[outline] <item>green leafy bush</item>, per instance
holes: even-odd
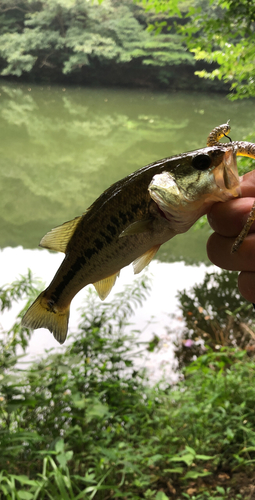
[[[178,292],[180,307],[185,325],[180,337],[176,344],[176,355],[178,359],[180,368],[189,364],[194,357],[202,355],[205,351],[205,345],[216,351],[222,346],[236,347],[240,349],[246,349],[250,355],[254,355],[255,345],[254,312],[252,304],[248,303],[242,296],[237,288],[237,282],[238,272],[224,271],[219,272],[207,273],[204,280],[201,285],[196,285],[189,291],[184,290]]]
[[[248,498],[255,458],[255,368],[244,351],[225,348],[217,352],[209,350],[189,366],[184,372],[185,377],[175,386],[150,386],[143,370],[137,370],[133,362],[135,353],[141,357],[141,346],[135,332],[127,334],[125,327],[134,308],[145,299],[149,282],[145,277],[126,288],[124,294],[117,294],[111,304],[97,302],[95,294],[89,291],[81,315],[81,324],[68,345],[57,352],[50,351],[39,361],[22,370],[16,350],[20,340],[25,348],[28,340],[27,331],[15,325],[15,342],[12,329],[2,337],[2,349],[0,384],[0,499],[49,500],[108,499],[112,498],[164,500],[168,498],[182,499],[191,497],[197,500],[212,498],[219,500],[234,498]],[[13,299],[22,298],[28,293],[30,302],[34,293],[32,278],[30,274],[13,285],[1,289],[0,297],[3,308],[10,307]],[[229,478],[222,486],[218,478],[220,474]],[[245,483],[239,477],[245,470]]]

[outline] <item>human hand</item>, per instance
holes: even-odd
[[[224,269],[230,270],[241,271],[238,278],[238,286],[240,291],[244,298],[255,304],[255,222],[251,227],[249,234],[235,253],[231,253],[232,246],[236,238],[243,228],[254,202],[255,194],[255,170],[244,175],[240,180],[241,184],[242,198],[234,199],[224,203],[215,203],[208,215],[208,221],[215,232],[210,237],[207,244],[207,251],[209,259],[216,265]]]

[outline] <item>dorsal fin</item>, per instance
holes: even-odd
[[[133,264],[134,274],[137,274],[141,272],[151,261],[160,247],[160,245],[155,245],[147,251],[142,255],[133,261]]]
[[[45,235],[40,242],[40,246],[48,249],[63,252],[65,253],[68,244],[78,224],[82,217],[83,216],[79,216],[74,219],[54,228]]]
[[[101,300],[105,300],[105,299],[109,294],[116,281],[116,280],[119,275],[119,270],[118,272],[104,279],[94,283],[93,284]]]

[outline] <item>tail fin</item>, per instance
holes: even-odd
[[[65,340],[67,335],[69,315],[69,306],[63,310],[58,309],[54,304],[49,306],[49,302],[45,296],[45,292],[42,292],[35,301],[29,308],[22,319],[22,326],[32,329],[42,328],[43,327],[48,329],[54,336],[57,341],[62,344]]]

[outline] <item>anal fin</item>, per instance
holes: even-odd
[[[101,300],[105,300],[106,298],[109,294],[116,281],[116,280],[119,275],[119,270],[118,272],[104,279],[94,283],[93,284]]]
[[[161,245],[155,245],[147,251],[142,255],[133,261],[133,264],[134,274],[137,274],[141,272],[151,261],[157,252]]]

